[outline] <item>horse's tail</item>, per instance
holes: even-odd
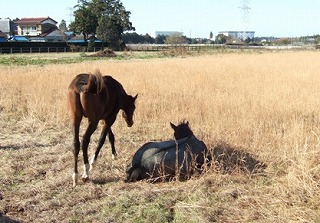
[[[93,74],[79,74],[75,84],[77,92],[80,93],[80,92],[96,94],[100,92],[103,89],[104,85],[104,80],[100,72],[101,71],[97,71]]]

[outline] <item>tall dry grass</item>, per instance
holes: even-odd
[[[316,51],[307,52],[271,52],[235,53],[183,58],[119,61],[112,60],[91,62],[77,64],[17,67],[0,67],[0,115],[1,119],[0,144],[3,148],[18,145],[40,145],[58,146],[60,152],[71,143],[68,118],[66,107],[66,90],[72,78],[78,73],[91,72],[98,69],[104,74],[110,74],[122,83],[128,94],[139,94],[137,104],[134,127],[128,129],[120,116],[113,127],[116,138],[116,146],[123,162],[129,159],[136,149],[145,142],[151,140],[162,140],[173,138],[169,122],[177,123],[183,119],[188,120],[196,136],[201,139],[211,148],[221,141],[250,153],[267,164],[266,177],[252,179],[247,176],[222,176],[211,172],[191,184],[192,194],[183,184],[176,187],[180,190],[184,190],[187,198],[181,201],[179,199],[172,204],[175,211],[174,217],[178,221],[200,221],[209,222],[213,220],[220,222],[320,222],[319,210],[320,154],[320,77],[320,53]],[[117,166],[118,174],[126,164],[122,163]],[[110,155],[108,143],[103,156]],[[236,193],[237,199],[227,196]],[[72,161],[68,161],[70,170]],[[0,153],[5,154],[4,150],[0,149]],[[84,120],[82,129],[86,126]],[[119,173],[120,179],[124,173]],[[96,132],[94,139],[99,136]]]

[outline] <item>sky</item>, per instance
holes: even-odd
[[[157,0],[121,0],[126,9],[131,12],[130,19],[138,34],[150,34],[155,31],[174,31],[183,32],[184,35],[191,38],[208,38],[211,31],[215,36],[221,31],[255,31],[255,37],[296,37],[320,34],[320,0],[247,0],[250,10],[242,10],[242,4],[243,0]],[[10,19],[29,17],[50,17],[59,23],[64,19],[69,24],[73,19],[73,7],[77,4],[77,0],[57,0],[53,1],[35,0],[24,0],[14,1],[0,0],[1,7],[0,18],[12,18]]]

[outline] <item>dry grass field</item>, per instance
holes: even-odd
[[[284,222],[320,222],[320,51],[296,51],[270,52],[264,51],[221,53],[192,57],[118,61],[112,59],[55,65],[0,66],[0,222]],[[89,183],[81,183],[72,190],[73,156],[71,150],[72,137],[69,125],[66,101],[66,90],[73,77],[81,72],[92,72],[97,69],[118,79],[129,94],[138,94],[134,125],[129,129],[120,115],[113,126],[118,154],[117,160],[111,160],[111,149],[107,140],[101,152]],[[238,151],[245,151],[268,165],[263,173],[253,174],[235,168],[233,172],[225,173],[211,168],[201,175],[184,182],[175,181],[152,184],[147,182],[125,183],[125,168],[134,152],[146,141],[173,139],[173,133],[168,122],[177,123],[187,119],[196,136],[204,141],[210,149],[222,144]],[[93,153],[99,134],[99,128],[92,137],[89,153]],[[80,157],[80,174],[82,174],[82,155]],[[82,134],[87,121],[82,121]]]

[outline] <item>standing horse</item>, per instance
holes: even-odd
[[[140,180],[148,178],[157,180],[163,177],[165,179],[177,176],[182,178],[186,178],[195,170],[201,170],[202,167],[210,157],[206,145],[195,137],[187,122],[186,123],[182,123],[176,126],[170,122],[171,126],[174,130],[174,135],[176,140],[163,141],[159,142],[149,142],[144,144],[134,155],[131,162],[127,168],[127,177],[126,181],[129,182]]]
[[[74,78],[68,88],[67,98],[68,100],[68,107],[72,124],[74,155],[74,162],[73,185],[75,187],[77,183],[78,173],[78,157],[80,149],[79,132],[80,124],[83,117],[88,118],[88,126],[82,139],[81,148],[83,153],[84,165],[84,172],[82,178],[83,181],[89,181],[89,170],[91,171],[99,153],[99,152],[105,141],[107,134],[111,145],[113,159],[116,155],[116,152],[114,143],[115,139],[111,127],[115,121],[118,113],[120,109],[123,110],[123,117],[130,128],[133,124],[133,116],[135,109],[135,102],[137,95],[134,97],[127,94],[121,84],[110,76],[102,76],[99,71],[94,74],[79,74]],[[89,166],[88,155],[88,147],[91,136],[96,129],[100,120],[104,121],[100,139],[94,155]]]

